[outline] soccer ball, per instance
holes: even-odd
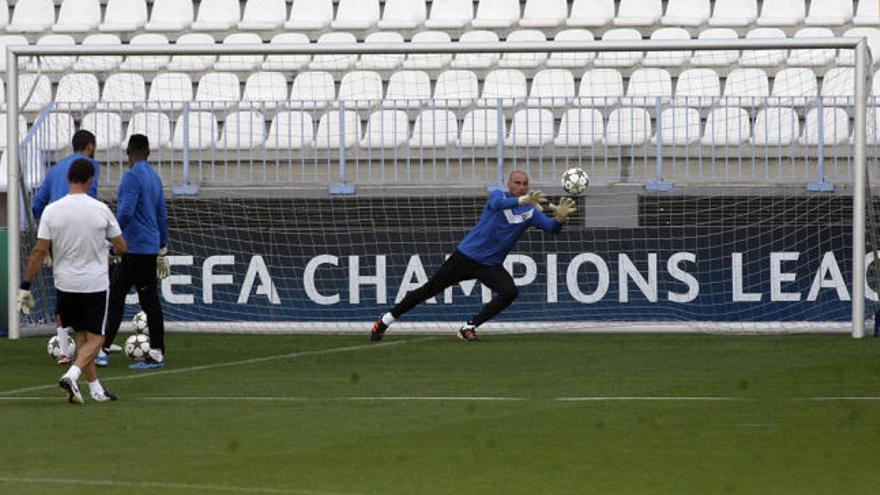
[[[145,334],[137,333],[136,334],[129,336],[124,345],[124,352],[129,358],[135,361],[143,361],[150,349],[149,337]]]
[[[135,333],[142,333],[144,334],[148,333],[148,323],[146,313],[142,311],[137,312],[132,319],[132,328]]]
[[[61,356],[61,347],[57,335],[50,337],[48,343],[47,348],[48,356],[54,360],[58,360]],[[76,346],[75,341],[69,337],[65,337],[69,340],[69,353],[67,357],[72,359],[75,354]]]
[[[587,187],[589,183],[589,178],[587,172],[580,168],[570,168],[563,173],[561,180],[562,186],[566,193],[573,196],[581,194]]]

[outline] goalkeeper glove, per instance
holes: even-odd
[[[156,275],[158,280],[164,279],[170,275],[170,264],[166,256],[167,252],[167,247],[161,248],[158,256],[156,260],[157,266]]]
[[[565,223],[570,215],[577,211],[574,201],[570,198],[565,197],[561,199],[558,205],[553,204],[549,204],[549,209],[554,212],[554,217],[557,222],[561,223]]]
[[[29,289],[30,289],[30,282],[22,281],[16,298],[19,308],[26,316],[30,316],[30,311],[35,305],[35,301],[33,296]]]
[[[547,201],[546,195],[540,191],[536,190],[532,190],[524,195],[518,197],[517,200],[519,205],[530,205],[539,211],[543,211],[542,203],[546,203]]]

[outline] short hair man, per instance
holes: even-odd
[[[31,253],[18,295],[20,309],[27,314],[34,305],[34,299],[30,292],[30,282],[40,268],[51,246],[55,256],[53,267],[54,283],[58,293],[57,310],[63,325],[76,331],[78,351],[75,362],[59,380],[59,386],[67,392],[69,403],[81,404],[83,399],[77,384],[81,374],[85,374],[93,399],[100,402],[116,400],[116,396],[106,390],[98,380],[95,362],[95,358],[103,343],[106,326],[108,293],[109,285],[106,240],[110,240],[116,254],[126,252],[126,245],[120,228],[112,213],[105,204],[88,196],[87,192],[94,182],[95,167],[87,159],[78,159],[71,164],[68,171],[70,194],[46,206],[39,226],[36,244]]]

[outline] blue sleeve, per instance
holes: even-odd
[[[94,178],[92,184],[87,193],[90,197],[97,199],[97,195],[100,172],[99,165],[94,160],[93,163],[95,169],[95,173]]]
[[[502,191],[493,191],[490,195],[488,201],[488,207],[492,210],[500,210],[512,208],[518,204],[517,198],[507,198]]]
[[[160,236],[160,247],[166,247],[169,239],[168,222],[167,210],[163,192],[161,188],[159,190],[159,200],[157,206],[157,220]]]
[[[117,219],[121,229],[124,230],[133,217],[138,200],[139,188],[136,181],[131,173],[125,173],[120,184],[117,200]]]
[[[43,211],[48,204],[50,199],[51,179],[51,175],[47,174],[32,202],[32,212],[35,219],[39,219],[42,215]]]
[[[532,220],[535,226],[544,231],[551,233],[557,233],[562,229],[562,224],[553,219],[550,218],[542,212],[535,209],[532,218]]]

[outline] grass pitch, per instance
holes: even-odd
[[[121,399],[110,404],[69,405],[55,383],[63,371],[45,355],[45,338],[0,342],[0,494],[240,493],[245,494],[715,494],[865,494],[880,491],[880,341],[834,336],[586,335],[485,335],[481,344],[467,345],[452,337],[394,336],[392,331],[381,345],[370,345],[368,336],[304,336],[168,335],[169,367],[161,371],[131,371],[120,355],[113,355],[110,368],[101,371],[102,382]]]

